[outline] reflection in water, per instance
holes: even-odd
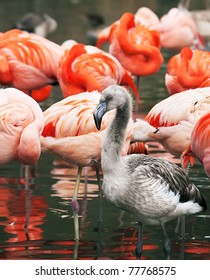
[[[41,161],[38,169],[39,177],[33,179],[41,184],[32,185],[28,188],[20,184],[19,178],[12,178],[2,177],[0,181],[0,224],[3,230],[0,246],[0,259],[72,259],[76,258],[81,259],[135,259],[135,246],[137,239],[137,227],[136,223],[130,224],[130,218],[129,214],[115,208],[102,198],[98,197],[98,188],[95,176],[95,170],[90,168],[84,170],[79,191],[80,217],[79,215],[80,229],[80,240],[77,247],[74,238],[74,233],[72,213],[70,203],[74,188],[77,168],[59,163],[53,166],[53,162],[46,167],[44,167],[45,162]],[[172,241],[172,258],[178,259],[184,255],[184,259],[209,259],[210,255],[208,237],[209,235],[208,228],[203,221],[209,216],[205,215],[189,217],[186,221],[186,238],[184,246],[184,254],[180,251],[182,246],[181,244],[180,233],[175,234],[176,221],[168,223],[167,227]],[[144,232],[143,259],[163,259],[161,233],[159,227],[152,226],[144,228]],[[164,153],[156,143],[151,143],[150,152],[171,159],[168,155]],[[52,184],[42,184],[41,179],[45,175]],[[201,165],[195,165],[194,175],[200,171]],[[202,184],[207,187],[209,180],[203,180]],[[100,210],[102,207],[102,220],[100,217]],[[200,180],[198,176],[194,180]]]
[[[17,162],[0,167],[0,259],[71,259],[75,258],[82,259],[135,259],[135,247],[137,239],[137,226],[129,215],[116,208],[98,195],[98,187],[95,173],[95,169],[87,168],[82,172],[82,180],[79,191],[79,198],[80,210],[79,214],[80,232],[80,240],[77,247],[74,238],[74,226],[70,202],[72,197],[77,172],[77,168],[56,160],[52,155],[44,154],[40,158],[36,171],[32,173],[33,184],[26,188],[23,181],[20,177],[19,170],[20,166]],[[98,13],[103,12],[107,26],[121,16],[124,11],[134,12],[142,5],[149,6],[161,14],[176,4],[177,1],[164,1],[164,6],[160,5],[158,1],[130,1],[122,0],[120,6],[118,1],[100,1],[96,0],[82,1],[59,1],[55,0],[34,1],[23,0],[17,10],[17,1],[5,1],[1,3],[1,24],[3,31],[9,27],[12,20],[8,23],[8,18],[17,19],[28,11],[29,7],[33,10],[34,6],[41,12],[47,12],[58,21],[58,28],[49,38],[61,44],[65,39],[74,39],[82,43],[88,43],[89,39],[86,33],[88,28],[84,15],[89,12]],[[184,246],[181,245],[180,232],[174,233],[178,221],[172,221],[167,224],[167,230],[172,243],[172,259],[210,259],[209,240],[209,221],[210,209],[204,214],[186,218],[186,233]],[[168,96],[164,83],[164,76],[168,59],[174,53],[163,50],[164,60],[163,66],[157,74],[150,77],[143,77],[140,85],[142,104],[135,117],[136,118],[146,115],[153,105]],[[163,259],[162,248],[162,234],[160,228],[155,226],[144,226],[143,259]],[[209,179],[204,172],[201,164],[196,162],[195,166],[190,170],[189,175],[193,181],[201,190],[210,206]],[[149,154],[166,159],[180,165],[180,160],[165,152],[162,146],[157,143],[148,143]],[[41,107],[45,109],[62,97],[59,88],[54,88],[52,95]],[[5,18],[4,10],[8,9],[8,2],[10,6],[10,14]]]
[[[19,179],[1,178],[0,193],[1,191],[0,204],[0,215],[1,223],[4,227],[4,230],[7,234],[7,240],[5,240],[6,243],[13,244],[11,245],[5,246],[5,251],[11,252],[12,251],[22,251],[26,249],[30,249],[34,246],[29,242],[36,240],[41,240],[43,237],[43,230],[40,226],[44,223],[46,215],[47,205],[46,198],[43,196],[33,196],[33,188],[27,186],[21,185]],[[9,258],[6,256],[11,254],[6,252],[4,258]]]
[[[190,259],[197,259],[201,257],[202,255],[202,259],[209,259],[210,249],[210,242],[206,241],[197,240],[193,240],[193,241],[185,243],[185,253],[188,254]]]

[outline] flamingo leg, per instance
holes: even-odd
[[[185,238],[185,217],[183,214],[180,218],[181,222],[181,250],[180,259],[184,259],[184,254]]]
[[[99,169],[100,168],[96,167],[95,166],[96,172],[97,181],[99,189],[98,200],[99,205],[98,218],[98,236],[96,246],[97,260],[100,256],[100,255],[102,247],[102,240],[101,242],[102,236],[101,237],[102,229],[102,204],[103,200],[102,184]]]
[[[82,168],[80,165],[78,168],[78,172],[77,174],[75,187],[73,196],[71,204],[72,206],[74,221],[75,235],[75,239],[76,241],[79,240],[79,218],[78,220],[79,205],[77,201],[78,192],[81,178]]]
[[[165,225],[165,224],[161,222],[160,225],[161,223],[161,228],[163,233],[164,241],[163,246],[163,250],[167,260],[170,260],[171,247],[171,243],[166,230]]]
[[[80,240],[75,240],[74,249],[73,260],[77,260],[78,256],[79,241]]]
[[[87,165],[84,169],[85,173],[84,171],[84,190],[83,192],[84,194],[81,207],[81,214],[80,225],[82,225],[86,223],[87,214],[88,200],[87,198],[88,194],[88,167]],[[81,232],[80,235],[80,239],[82,235],[82,234]]]
[[[26,235],[26,240],[30,240],[29,235],[28,228],[29,222],[31,211],[31,189],[29,187],[29,181],[26,179],[25,186],[25,211],[26,215],[25,218],[24,230]],[[28,178],[26,177],[31,173],[28,173],[30,170],[29,171],[30,166],[28,165],[26,165],[25,168],[25,178]],[[27,172],[28,174],[26,174]]]
[[[143,224],[140,222],[138,222],[138,233],[137,244],[135,252],[136,256],[136,259],[139,260],[141,259],[142,251],[142,244],[143,228]]]
[[[185,173],[186,171],[186,173],[188,176],[190,171],[191,165],[191,164],[192,163],[188,162],[186,168]]]
[[[136,76],[136,84],[137,90],[139,90],[140,84],[140,76]]]
[[[99,201],[99,212],[98,221],[101,222],[102,220],[102,201],[103,195],[102,188],[102,184],[100,176],[99,168],[97,166],[96,168],[96,173],[97,181],[99,189],[99,193],[98,197]]]
[[[25,183],[26,189],[28,189],[30,182],[30,166],[29,165],[25,165],[24,167],[25,171]]]

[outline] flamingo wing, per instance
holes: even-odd
[[[156,104],[150,111],[147,115],[145,119],[154,127],[165,126],[170,126],[178,124],[181,120],[187,121],[194,124],[198,119],[210,109],[210,86],[205,88],[198,88],[193,90],[189,90],[172,95]]]
[[[0,162],[3,163],[9,162],[11,160],[17,160],[25,164],[30,164],[35,163],[38,159],[40,155],[41,151],[40,142],[40,136],[44,126],[44,120],[42,111],[38,104],[33,99],[22,92],[16,89],[12,88],[9,88],[1,90],[0,109],[0,131],[1,145],[0,150],[1,158]]]

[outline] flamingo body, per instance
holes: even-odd
[[[203,115],[210,110],[210,87],[200,88],[192,90],[189,90],[172,95],[156,104],[149,112],[145,118],[145,120],[137,120],[134,124],[133,141],[157,141],[161,143],[167,151],[176,156],[180,157],[183,151],[186,149],[190,142],[192,131],[196,123],[200,118]]]
[[[119,24],[114,24],[110,32],[110,45],[109,52],[113,55],[120,61],[124,68],[133,74],[139,76],[144,76],[156,73],[160,68],[161,64],[162,66],[163,59],[162,55],[160,51],[160,36],[158,31],[154,30],[150,30],[143,25],[135,21],[135,15],[128,13],[124,13],[120,19]]]
[[[82,44],[75,44],[70,50],[66,50],[59,64],[58,73],[59,84],[60,84],[64,97],[71,95],[80,93],[86,91],[92,91],[94,90],[101,91],[109,85],[114,84],[120,84],[130,86],[134,93],[139,103],[140,101],[138,92],[134,83],[132,79],[128,73],[121,65],[117,59],[111,55],[95,47],[91,46],[86,46]]]
[[[208,112],[201,117],[196,124],[192,132],[190,144],[187,150],[186,149],[182,155],[183,158],[189,154],[191,155],[191,154],[195,156],[199,161],[203,163],[206,174],[210,177],[210,113]],[[187,157],[187,160],[191,159],[189,158],[191,157]],[[184,162],[185,167],[187,162]]]
[[[135,16],[135,22],[144,26],[148,29],[151,30],[158,30],[158,25],[159,27],[160,23],[158,16],[150,9],[146,7],[140,7],[136,12],[134,16]],[[111,41],[110,40],[110,32],[113,26],[115,25],[119,25],[120,21],[118,20],[111,25],[104,28],[99,32],[96,44],[97,47],[101,48],[103,43]]]
[[[126,128],[131,115],[132,105],[132,101],[126,89],[118,86],[111,86],[102,92],[99,104],[94,111],[94,115],[97,128],[100,129],[100,125],[104,114],[110,110],[116,108],[116,113],[115,117],[110,123],[103,140],[102,153],[103,187],[103,191],[106,198],[116,206],[134,215],[139,222],[151,224],[160,224],[163,229],[165,240],[169,238],[165,233],[164,223],[180,215],[191,214],[198,212],[207,208],[206,202],[201,194],[194,184],[189,179],[183,170],[175,164],[145,155],[130,155],[123,157],[119,156],[125,134]],[[166,256],[170,258],[170,248],[168,248],[169,241],[164,245]]]
[[[0,51],[0,84],[7,86],[11,86],[24,91],[29,91],[41,88],[47,85],[52,84],[57,80],[57,71],[58,63],[64,51],[62,47],[53,42],[34,34],[14,29],[1,34]]]
[[[167,69],[167,73],[165,77],[165,83],[168,90],[170,94],[172,94],[189,89],[201,87],[206,87],[210,86],[210,54],[208,51],[198,50],[199,49],[193,50],[187,47],[182,49],[180,53],[172,57],[168,62]]]
[[[0,152],[1,156],[0,159],[0,163],[3,164],[8,162],[12,160],[16,160],[24,164],[32,164],[36,162],[39,158],[41,151],[40,141],[40,137],[42,130],[44,126],[44,120],[42,111],[38,104],[33,99],[17,89],[11,88],[5,89],[0,89],[0,128],[1,132],[0,135],[1,143]]]
[[[187,46],[204,47],[204,42],[199,33],[197,28],[196,23],[192,17],[191,14],[184,10],[177,8],[171,8],[169,12],[161,17],[160,20],[159,30],[161,35],[161,46],[165,48],[180,49]]]

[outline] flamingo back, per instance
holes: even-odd
[[[107,86],[115,84],[123,84],[131,87],[131,88],[139,101],[139,96],[134,82],[130,76],[127,72],[121,65],[119,61],[113,56],[108,53],[93,46],[80,44],[76,44],[70,50],[66,50],[59,64],[58,73],[59,84],[60,84],[64,97],[71,95],[77,94],[86,91],[91,91],[95,90],[100,91],[104,90]]]
[[[109,52],[117,58],[125,69],[135,75],[144,76],[156,73],[160,68],[162,64],[163,60],[162,55],[160,51],[160,35],[158,31],[154,30],[150,30],[143,25],[136,21],[134,15],[130,13],[124,13],[120,19],[120,23],[112,26],[110,33],[110,45]]]
[[[99,101],[101,94],[96,91],[91,92],[86,92],[71,96],[68,97],[54,104],[45,111],[44,110],[45,126],[42,134],[44,137],[51,136],[57,138],[61,138],[69,136],[74,136],[83,135],[92,132],[97,132],[94,121],[93,116],[93,112]],[[110,117],[114,114],[113,110],[107,117],[102,124],[102,129],[104,129],[108,124]]]
[[[200,88],[189,90],[172,95],[156,104],[150,111],[147,115],[145,119],[147,121],[153,126],[157,127],[162,126],[172,126],[177,124],[183,120],[187,121],[193,124],[195,124],[200,117],[208,111],[210,110],[210,86],[205,88]]]
[[[165,83],[168,90],[170,94],[176,93],[181,91],[179,90],[184,90],[201,87],[205,87],[210,86],[210,55],[208,51],[199,50],[197,49],[193,50],[185,46],[180,53],[173,56],[168,62],[167,69],[167,73],[165,77]]]
[[[58,63],[64,51],[62,47],[51,41],[38,35],[14,29],[4,33],[1,35],[0,50],[0,58],[2,62],[4,59],[4,68],[0,67],[0,77],[4,77],[0,82],[1,84],[13,86],[19,89],[24,90],[30,90],[37,89],[46,85],[54,82],[57,78],[57,69]],[[7,74],[7,79],[4,74]]]
[[[2,89],[0,93],[0,135],[1,143],[0,152],[1,156],[0,159],[0,163],[6,163],[12,160],[17,160],[25,164],[31,164],[36,162],[39,158],[41,151],[39,138],[41,134],[44,124],[44,120],[42,111],[38,104],[33,99],[17,89],[11,88],[6,89]]]

